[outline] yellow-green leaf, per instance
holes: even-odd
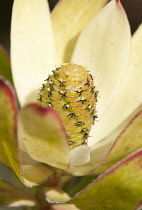
[[[90,210],[94,209],[105,210],[115,210],[113,209],[122,210],[134,210],[142,199],[142,189],[141,185],[142,181],[142,150],[140,150],[130,156],[122,161],[100,177],[74,197],[69,203],[75,204],[79,209],[84,210]]]
[[[23,143],[22,139],[19,138],[20,148],[20,157],[21,161],[22,175],[23,177],[22,182],[27,186],[31,187],[39,184],[47,180],[54,172],[51,168],[49,169],[48,165],[44,164],[43,164],[32,159],[27,152],[27,151]]]
[[[13,90],[9,83],[5,81],[1,78],[0,81],[0,161],[11,167],[20,178],[21,176],[21,172],[19,158],[18,150],[17,133],[16,128],[17,130],[17,109],[15,95]]]
[[[25,185],[29,187],[35,186],[39,184],[40,184],[48,179],[53,173],[53,171],[49,169],[46,165],[39,163],[35,164],[23,165],[20,167],[22,167],[23,175],[23,180],[22,180]]]
[[[0,206],[16,207],[19,206],[35,206],[36,203],[34,198],[30,195],[17,189],[5,182],[1,180],[0,181]]]
[[[10,84],[5,81],[1,78],[0,81],[0,161],[11,167],[15,172],[20,179],[25,185],[30,186],[36,185],[46,180],[49,176],[53,174],[53,171],[43,164],[33,160],[27,153],[21,140],[19,134],[19,138],[18,140],[17,133],[17,113],[16,100],[14,91],[10,85]]]
[[[53,109],[49,108],[43,108],[39,106],[36,104],[30,104],[23,108],[20,113],[19,118],[19,131],[22,138],[24,142],[24,144],[30,156],[34,159],[40,162],[42,162],[53,166],[58,168],[62,168],[64,169],[68,167],[69,161],[69,145],[68,143],[66,134],[61,122],[57,114]]]
[[[2,46],[0,46],[0,76],[2,76],[6,79],[10,81],[12,83],[13,83],[11,71],[10,62],[9,58],[6,52]]]
[[[60,0],[59,2],[54,9],[52,13],[52,17],[53,29],[55,38],[57,53],[57,63],[59,64],[62,62],[69,62],[76,42],[79,34],[81,31],[95,14],[106,4],[108,0],[79,0]]]
[[[108,155],[106,159],[102,165],[97,171],[96,169],[96,173],[100,173],[100,172],[104,171],[113,165],[117,162],[131,153],[135,151],[139,148],[142,147],[142,110],[141,109],[135,116],[127,125],[122,131],[117,138]]]

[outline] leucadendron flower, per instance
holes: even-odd
[[[118,161],[129,154],[142,146],[140,139],[141,135],[140,122],[142,121],[141,112],[141,104],[142,98],[141,89],[142,84],[140,76],[142,65],[142,55],[141,51],[142,35],[142,27],[139,28],[131,39],[130,29],[126,14],[119,0],[113,0],[102,9],[106,2],[105,0],[99,1],[93,0],[89,2],[85,0],[80,1],[76,4],[75,0],[69,1],[63,0],[58,3],[50,16],[47,0],[15,0],[14,3],[12,16],[11,43],[11,56],[12,72],[17,95],[21,106],[21,110],[18,115],[18,131],[16,131],[17,127],[17,109],[15,103],[15,96],[12,89],[8,84],[1,80],[2,101],[1,106],[6,109],[5,113],[11,113],[6,118],[5,125],[10,127],[9,132],[6,137],[7,143],[2,148],[3,152],[8,159],[1,157],[1,161],[13,168],[19,178],[23,181],[25,185],[32,186],[38,184],[46,179],[54,173],[54,168],[60,169],[63,172],[81,176],[86,174],[103,172]],[[99,99],[97,96],[99,90]]]

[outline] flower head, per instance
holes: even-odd
[[[83,21],[84,14],[78,16],[78,24],[83,27],[73,28],[69,22],[72,17],[73,8],[67,7],[65,1],[61,1],[53,11],[51,18],[46,0],[35,0],[34,2],[29,0],[15,0],[13,10],[11,40],[11,59],[13,76],[16,89],[21,108],[18,119],[18,140],[21,152],[21,167],[22,175],[18,172],[19,177],[23,176],[27,185],[32,185],[40,182],[45,179],[55,171],[54,167],[75,175],[84,175],[92,172],[100,166],[107,155],[113,151],[114,145],[118,136],[133,117],[140,110],[141,98],[141,94],[133,89],[132,84],[135,84],[136,89],[140,89],[137,80],[140,70],[141,63],[136,54],[135,48],[139,48],[138,43],[141,39],[142,27],[137,31],[132,41],[132,49],[131,46],[131,38],[129,24],[125,12],[122,7],[120,1],[113,0],[94,17],[95,12],[89,5],[91,15],[86,14],[86,21]],[[100,97],[97,107],[99,117],[99,121],[91,127],[96,117],[96,101],[97,92],[95,88],[96,85],[100,93]],[[33,178],[28,172],[29,167],[40,172],[42,176]],[[96,8],[102,7],[106,1],[101,1],[101,3],[96,3]],[[128,149],[127,153],[123,151],[119,159],[133,151]],[[40,87],[44,80],[46,81],[41,90]],[[88,66],[89,74],[83,66]],[[95,87],[92,81],[95,76]],[[114,163],[118,157],[114,155]],[[67,37],[64,41],[64,33]],[[137,147],[141,147],[138,142]],[[99,169],[103,171],[103,166]],[[39,92],[38,103],[37,96]],[[59,15],[61,12],[64,16]],[[58,63],[58,67],[54,68]]]

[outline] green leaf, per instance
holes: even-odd
[[[106,159],[100,168],[97,168],[99,169],[94,172],[96,173],[101,173],[103,172],[125,157],[127,156],[141,147],[142,147],[142,140],[141,142],[142,136],[142,107],[140,107],[140,109],[137,113],[129,122],[118,136],[111,149],[108,154]]]
[[[1,180],[0,181],[0,206],[7,206],[11,207],[24,206],[34,206],[36,203],[34,199],[31,195],[21,191],[17,189],[12,186]]]
[[[80,183],[78,179],[78,182],[76,181],[74,188],[70,194],[68,194],[72,196],[70,197],[72,197],[77,193],[84,189],[84,188],[88,186],[88,184],[89,184],[99,176],[93,175],[89,176],[79,177],[81,178]]]
[[[46,180],[53,172],[52,170],[47,167],[47,166],[32,159],[27,153],[21,140],[19,134],[19,138],[18,140],[17,133],[17,110],[15,94],[13,89],[9,83],[0,78],[0,161],[9,166],[12,168],[20,179],[25,185],[30,186],[36,185]]]
[[[59,168],[65,169],[68,167],[69,161],[69,145],[68,143],[66,134],[60,119],[56,112],[51,108],[43,108],[39,106],[36,104],[30,104],[28,105],[22,109],[19,115],[19,131],[24,142],[24,144],[29,154],[33,159],[50,165]]]
[[[13,89],[10,84],[2,79],[0,79],[0,161],[9,166],[14,170],[18,177],[21,177],[21,172],[19,158],[18,150],[17,133],[17,108],[15,96]]]
[[[6,52],[2,46],[0,46],[0,75],[4,77],[4,78],[8,80],[13,84],[12,76],[11,72],[10,61],[8,56]]]
[[[95,209],[104,210],[108,209],[109,210],[115,210],[113,209],[121,210],[123,209],[128,210],[132,210],[136,208],[142,198],[142,189],[141,185],[142,181],[142,149],[134,153],[116,165],[104,174],[102,175],[96,180],[86,188],[78,194],[70,201],[67,203],[74,204],[79,208],[82,210],[90,210]]]
[[[38,164],[33,164],[25,165],[23,164],[21,165],[23,173],[22,176],[23,174],[22,180],[25,185],[29,187],[35,186],[47,180],[53,173],[52,169],[49,169],[48,166],[41,163],[36,163]]]

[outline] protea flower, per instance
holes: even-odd
[[[12,168],[25,185],[32,186],[40,183],[58,171],[61,174],[70,174],[79,176],[103,172],[118,161],[132,152],[141,147],[140,134],[141,136],[140,122],[142,121],[141,112],[141,91],[140,73],[142,64],[141,60],[142,26],[139,27],[132,39],[126,14],[119,0],[113,0],[102,9],[98,14],[94,15],[107,1],[92,1],[89,6],[87,3],[88,10],[86,8],[85,0],[78,2],[77,6],[75,1],[67,2],[63,0],[59,2],[53,11],[50,20],[50,14],[46,0],[35,0],[34,2],[29,0],[15,0],[13,8],[12,21],[11,44],[11,56],[12,72],[17,95],[21,106],[21,110],[18,114],[18,125],[17,122],[17,110],[15,100],[15,95],[11,86],[2,80],[0,85],[2,98],[1,107],[5,107],[4,116],[5,127],[0,128],[4,134],[4,129],[8,129],[8,133],[5,137],[6,143],[1,145],[4,155],[0,160]],[[76,200],[75,203],[78,207],[83,209]],[[122,164],[127,166],[125,160]],[[94,122],[98,115],[98,121]],[[99,99],[97,98],[98,92],[99,89]],[[142,155],[139,151],[138,157]],[[90,13],[85,13],[86,9]],[[131,157],[137,157],[137,154]]]

